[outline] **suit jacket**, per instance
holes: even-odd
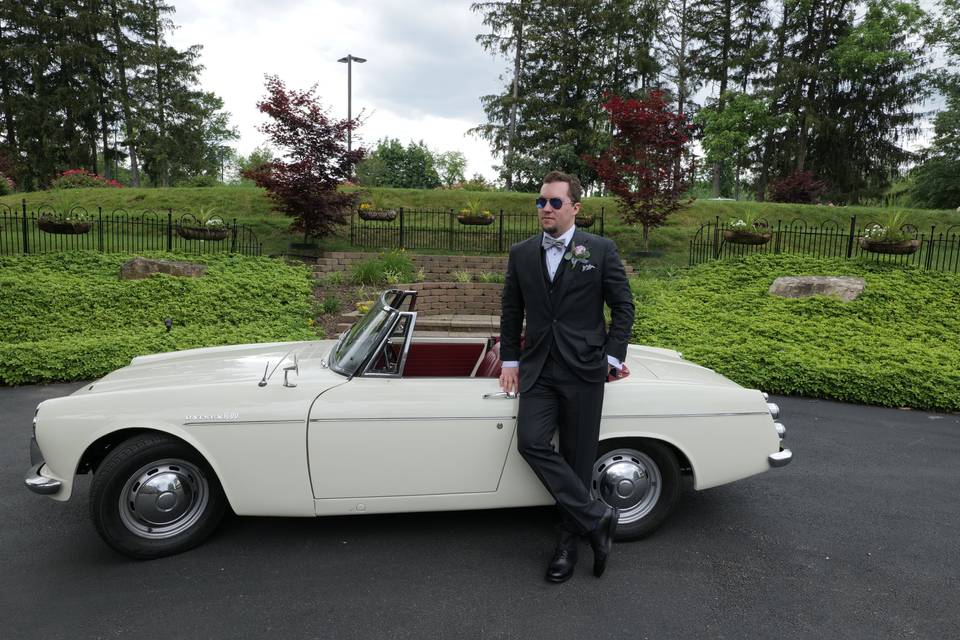
[[[500,358],[505,361],[518,360],[520,368],[520,393],[529,390],[538,378],[552,346],[572,371],[583,381],[602,382],[607,378],[607,354],[624,361],[635,311],[632,296],[623,265],[611,240],[576,229],[564,255],[578,245],[584,245],[590,253],[588,262],[595,267],[584,271],[581,265],[572,266],[570,261],[562,259],[552,284],[547,276],[541,245],[542,233],[511,246],[502,297]],[[609,331],[605,326],[604,302],[612,309]],[[520,336],[526,314],[526,333],[522,350]]]

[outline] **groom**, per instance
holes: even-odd
[[[545,574],[548,581],[561,583],[571,577],[577,558],[578,537],[587,534],[594,552],[594,576],[603,574],[618,520],[617,510],[590,496],[591,470],[596,457],[605,380],[609,374],[618,375],[625,357],[633,319],[634,305],[625,272],[613,241],[578,230],[574,221],[581,207],[582,187],[576,177],[556,171],[546,174],[536,203],[543,232],[511,247],[502,297],[501,328],[501,357],[504,361],[499,383],[505,392],[520,393],[518,417],[518,450],[557,502],[561,518],[557,547]],[[604,302],[612,311],[609,331],[604,325]],[[559,431],[559,453],[553,448],[552,438]],[[525,343],[521,349],[521,332],[526,315]]]

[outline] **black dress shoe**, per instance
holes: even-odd
[[[548,566],[548,569],[545,577],[548,582],[559,583],[566,581],[573,575],[577,558],[577,548],[575,546],[568,548],[558,547],[555,552]]]
[[[600,577],[604,573],[607,559],[610,553],[612,547],[614,535],[618,524],[618,509],[610,507],[593,530],[589,532],[590,543],[594,553],[594,563],[593,572],[595,576]]]

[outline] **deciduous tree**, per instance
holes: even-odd
[[[337,225],[346,223],[357,198],[354,194],[338,190],[339,185],[349,180],[354,166],[364,157],[363,147],[346,151],[347,133],[358,126],[359,120],[338,120],[330,117],[328,108],[323,106],[315,96],[315,86],[304,92],[287,88],[279,77],[267,75],[266,80],[267,96],[256,105],[270,120],[259,129],[269,136],[272,146],[282,151],[283,158],[273,160],[245,172],[244,176],[267,190],[270,196],[286,214],[293,217],[292,229],[308,236],[324,236],[334,232]]]
[[[609,113],[613,126],[613,141],[611,146],[598,157],[586,159],[594,169],[609,192],[617,198],[621,206],[621,215],[628,224],[642,224],[643,249],[649,250],[649,232],[665,223],[668,217],[691,201],[681,196],[689,187],[690,168],[682,164],[685,146],[689,143],[689,125],[685,116],[672,111],[662,92],[654,90],[646,99],[624,99],[615,95],[605,102],[602,107]]]

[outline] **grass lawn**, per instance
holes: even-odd
[[[834,220],[841,228],[848,228],[851,215],[857,215],[858,223],[884,220],[888,210],[874,207],[834,207],[768,203],[698,200],[671,218],[666,226],[651,232],[650,249],[664,252],[661,258],[640,258],[641,229],[623,224],[619,219],[616,202],[611,198],[586,198],[583,205],[583,211],[597,213],[602,206],[606,211],[605,232],[616,240],[624,256],[638,266],[655,268],[687,265],[689,241],[701,223],[719,218],[721,222],[751,213],[758,213],[775,225],[778,218],[787,222],[799,218],[811,224]],[[288,231],[289,217],[277,212],[263,190],[250,186],[226,186],[205,188],[109,189],[77,189],[70,192],[71,202],[94,212],[100,205],[105,212],[120,209],[139,211],[144,209],[173,210],[175,218],[194,211],[199,207],[212,208],[228,222],[234,218],[251,228],[263,244],[265,254],[289,253],[289,243],[303,240]],[[535,194],[508,192],[469,192],[441,190],[378,189],[388,206],[445,210],[462,208],[468,198],[478,198],[492,211],[528,212],[533,215]],[[947,210],[906,210],[908,221],[926,232],[933,224],[941,231],[954,224],[960,224],[960,213]],[[5,206],[19,208],[21,199],[26,199],[29,211],[52,200],[48,192],[23,193],[0,197],[0,216]],[[349,227],[344,227],[340,232],[319,242],[327,250],[351,250]],[[461,248],[424,250],[423,253],[464,253]]]

